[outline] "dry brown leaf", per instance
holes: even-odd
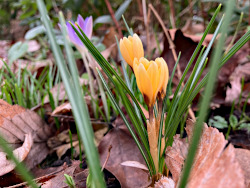
[[[235,148],[236,156],[236,158],[242,169],[244,173],[245,179],[245,183],[246,187],[250,188],[250,150],[238,148]]]
[[[38,72],[38,76],[40,71],[41,73],[43,69],[47,66],[53,66],[53,63],[51,59],[44,60],[33,62],[29,60],[18,59],[18,60],[15,61],[15,62],[11,68],[13,68],[13,72],[18,72],[20,67],[22,71],[23,70],[25,69],[25,68],[31,72],[31,73]]]
[[[181,28],[182,32],[183,32],[190,35],[200,34],[204,32],[205,28],[204,29],[204,24],[194,22],[192,19],[188,19],[182,29]]]
[[[70,112],[71,112],[72,108],[70,103],[68,102],[66,102],[61,105],[57,107],[56,108],[52,113],[51,115],[54,116],[52,115],[62,114],[66,114]]]
[[[112,130],[107,133],[104,137],[100,143],[98,148],[99,150],[101,163],[103,164],[106,159],[108,154],[109,146],[112,145],[112,150],[111,148],[110,156],[106,165],[105,164],[105,168],[113,174],[119,181],[122,187],[126,188],[137,187],[142,187],[148,184],[148,174],[140,169],[129,167],[122,166],[121,163],[127,161],[137,161],[145,165],[145,163],[138,148],[135,143],[128,130],[124,124],[117,124]],[[115,123],[118,122],[120,118],[117,119]]]
[[[58,99],[60,101],[67,99],[67,96],[65,88],[63,83],[58,83],[60,84],[56,84],[51,90],[50,88],[50,91],[55,101],[58,101],[55,99]],[[79,81],[81,86],[83,85],[87,85],[88,84],[88,80],[84,79],[79,77]],[[50,101],[49,98],[49,96],[46,96],[44,100],[44,103],[46,103]]]
[[[35,40],[29,40],[28,43],[28,52],[34,52],[40,49],[41,45]]]
[[[172,147],[167,147],[166,152],[166,156],[165,161],[168,168],[171,169],[172,176],[174,181],[177,182],[178,180],[183,167],[184,162],[187,154],[188,148],[188,143],[185,142],[185,139],[181,139],[179,134],[174,136],[174,141]]]
[[[114,36],[118,36],[117,32],[116,31],[115,27],[110,27],[108,31],[106,33],[103,40],[103,44],[107,47],[108,47],[108,48],[114,44],[116,44],[116,40]],[[119,49],[115,48],[111,51],[111,55],[114,59],[116,57],[118,53],[117,53],[118,51],[117,50]]]
[[[147,172],[148,172],[148,169],[146,165],[145,167],[145,165],[140,163],[136,161],[124,161],[126,162],[122,162],[121,165],[131,167],[138,168],[143,170]]]
[[[47,143],[49,148],[50,148],[54,151],[55,151],[59,159],[71,148],[71,146],[69,134],[69,130],[65,130],[59,134],[48,139]],[[97,127],[94,131],[94,142],[97,147],[104,136],[104,135],[108,130],[108,126],[105,124],[100,125],[99,123],[98,129]],[[79,143],[77,134],[72,134],[72,144],[75,152],[74,153],[74,158],[78,157],[80,153],[79,152]],[[83,144],[82,147],[83,148],[84,148]]]
[[[200,142],[191,173],[187,186],[191,188],[194,187],[206,188],[211,187],[215,187],[219,188],[226,187],[233,187],[237,188],[244,187],[244,177],[241,169],[238,163],[235,158],[235,148],[231,145],[224,149],[227,143],[222,133],[221,133],[215,128],[209,127],[205,124]],[[166,152],[166,156],[165,160],[169,163],[175,163],[177,158],[183,159],[183,153],[180,152],[185,144],[186,144],[184,140],[182,140],[183,145],[182,146],[181,141],[178,137],[175,141],[181,143],[178,145],[173,145],[172,150],[170,147]],[[179,160],[177,165],[168,166],[171,173],[173,172],[175,183],[178,183],[178,177],[180,177],[180,167],[182,167],[185,161]],[[194,123],[192,120],[188,120],[186,130],[190,141],[192,135]],[[175,158],[171,157],[175,156]]]
[[[33,143],[33,140],[31,134],[27,134],[26,133],[24,142],[22,146],[14,150],[13,153],[19,161],[23,161],[27,156],[29,153]],[[10,160],[8,160],[6,153],[2,152],[0,152],[0,176],[1,176],[11,171],[15,168],[15,164]]]
[[[200,35],[191,34],[182,29],[181,30],[181,31],[185,37],[192,39],[193,41],[198,43],[201,39],[202,37],[201,33]],[[213,36],[213,34],[208,34],[204,40],[203,45],[206,45],[207,46],[211,40]],[[177,29],[170,29],[169,32],[172,40],[174,41],[176,37],[175,34],[176,36]]]
[[[169,32],[173,41],[177,55],[181,52],[181,56],[179,61],[179,65],[182,72],[184,72],[185,69],[198,43],[192,39],[193,37],[194,36],[189,36],[184,34],[179,28],[178,30],[174,29],[170,29]],[[164,48],[160,56],[163,57],[166,61],[168,65],[170,71],[173,70],[175,63],[175,61],[171,50],[169,47],[169,43],[165,36],[164,43]],[[193,63],[187,74],[186,79],[189,78],[189,74],[190,75],[194,65]],[[175,79],[177,78],[175,76],[173,80],[174,86],[178,84],[179,83],[179,79]],[[204,76],[206,69],[205,68],[204,74],[201,76]]]
[[[0,40],[0,58],[1,59],[2,59],[6,61],[6,60],[8,56],[8,51],[11,45],[11,41],[5,40]],[[1,60],[0,61],[0,69],[2,66],[2,64]]]
[[[75,184],[77,188],[85,188],[86,186],[86,179],[88,175],[88,169],[83,169],[79,167],[80,165],[80,161],[72,161],[72,165],[66,165],[66,163],[63,164],[63,166],[57,167],[52,167],[45,169],[36,169],[34,173],[35,173],[37,178],[36,179],[39,185],[43,188],[49,187],[50,188],[65,188],[69,186],[64,182],[65,180],[64,174],[67,174],[73,177]]]
[[[66,166],[64,170],[59,172],[55,174],[53,178],[48,180],[49,181],[44,182],[41,184],[40,184],[42,188],[65,188],[69,186],[65,183],[65,179],[64,174],[66,174],[70,176],[73,176],[75,169],[76,171],[77,166],[79,166],[79,162],[76,164],[72,164],[71,166],[67,167]]]
[[[154,186],[154,188],[175,188],[175,183],[171,178],[163,177],[165,176],[161,177],[161,179],[156,182]]]
[[[29,169],[40,163],[47,155],[49,151],[46,145],[46,141],[49,136],[53,134],[54,128],[50,127],[43,121],[39,115],[32,111],[24,108],[17,105],[13,105],[13,106],[2,100],[0,100],[0,133],[5,139],[10,146],[16,151],[17,157],[24,161]],[[7,169],[6,173],[14,169],[14,166],[12,165],[8,167],[6,165],[6,161],[0,159],[0,166],[3,165]],[[44,149],[40,151],[38,156],[37,152],[40,147]],[[0,173],[2,175],[5,173]],[[29,159],[29,161],[26,160]]]
[[[71,148],[71,143],[67,143],[69,144],[64,144],[53,149],[55,150],[57,155],[60,160],[61,158],[67,151],[68,150]],[[76,141],[72,142],[73,149],[74,148],[78,147],[79,143],[79,141]],[[79,156],[79,152],[75,155],[73,156],[75,157]]]
[[[244,76],[244,81],[250,81],[250,63],[245,63],[247,64],[240,65],[237,67],[236,68],[229,78],[230,80],[231,87],[227,87],[225,102],[231,104],[234,100],[237,104],[240,95],[241,93],[241,80]]]

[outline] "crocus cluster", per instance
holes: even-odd
[[[149,111],[149,121],[147,121],[147,128],[150,150],[155,166],[157,172],[158,170],[158,139],[159,135],[160,119],[162,111],[162,102],[166,94],[166,90],[168,82],[169,76],[168,66],[163,58],[156,58],[155,61],[151,61],[147,60],[144,56],[144,52],[142,43],[140,39],[136,33],[132,36],[126,37],[120,40],[120,47],[121,53],[124,59],[133,69],[136,79],[137,85],[141,93],[143,94],[144,100],[148,107]],[[153,108],[154,104],[156,103],[156,99],[158,99],[158,115],[156,120],[155,118]],[[161,149],[161,154],[165,145],[165,138],[162,138]]]
[[[157,97],[164,98],[166,93],[166,89],[168,81],[169,75],[168,66],[163,58],[156,58],[155,61],[148,61],[144,56],[144,52],[142,43],[140,39],[137,34],[134,34],[133,37],[129,36],[128,38],[124,37],[124,38],[120,40],[120,47],[121,53],[124,59],[133,69],[135,74],[138,87],[141,92],[148,107],[152,107],[155,103]]]

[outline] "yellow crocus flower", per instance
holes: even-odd
[[[139,89],[143,95],[145,101],[148,106],[148,107],[152,107],[154,104],[159,91],[164,91],[166,87],[168,80],[168,69],[166,63],[163,58],[158,58],[154,61],[149,61],[145,58],[143,57],[138,60],[139,59],[135,58],[133,64],[133,69],[136,77],[136,81]]]
[[[132,35],[134,36],[125,37],[122,39],[120,39],[120,50],[123,57],[126,62],[132,67],[133,67],[133,62],[135,58],[140,59],[142,57],[144,57],[144,52],[142,43],[140,39],[137,34]]]
[[[162,79],[162,83],[160,87],[159,92],[161,98],[164,99],[165,95],[166,95],[166,91],[169,78],[169,72],[167,64],[163,58],[156,58],[155,62],[158,64],[159,67],[161,64],[162,68],[162,73],[161,71]]]

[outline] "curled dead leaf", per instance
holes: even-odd
[[[41,162],[47,155],[49,151],[47,146],[46,141],[53,133],[55,129],[53,127],[49,127],[42,119],[39,115],[32,111],[17,105],[13,105],[13,106],[2,100],[0,100],[0,133],[9,145],[13,148],[16,155],[18,159],[25,162],[27,167],[30,169]],[[11,163],[5,160],[0,160],[0,166],[4,167],[9,170],[3,171],[1,167],[1,175],[9,172],[14,169],[15,166]],[[39,155],[36,154],[39,150]],[[3,154],[0,155],[4,156]]]
[[[61,114],[65,114],[71,112],[72,108],[70,103],[68,102],[66,102],[61,105],[57,107],[56,108],[52,113],[51,115],[54,116],[52,115]]]
[[[33,140],[31,134],[27,134],[26,133],[24,142],[22,146],[18,148],[13,151],[14,156],[21,162],[26,158],[30,151],[33,143]],[[10,160],[8,158],[5,152],[0,152],[0,176],[1,176],[11,171],[15,168],[15,164]]]
[[[126,162],[122,162],[121,165],[131,167],[138,168],[143,170],[147,172],[148,172],[148,170],[147,166],[146,166],[143,164],[139,162],[135,161],[124,161]]]

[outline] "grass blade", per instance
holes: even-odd
[[[55,36],[52,29],[52,25],[49,19],[46,8],[42,0],[37,0],[38,8],[41,14],[41,17],[47,32],[56,61],[69,98],[72,106],[73,112],[80,134],[82,140],[84,145],[86,157],[87,157],[87,162],[91,172],[92,178],[93,187],[105,187],[103,177],[100,166],[100,163],[97,150],[94,143],[94,136],[92,127],[90,123],[90,120],[85,101],[83,99],[76,88],[79,86],[74,84],[75,78],[73,74],[73,80],[70,75],[63,57],[62,52],[59,47],[56,41]],[[67,40],[64,36],[65,45],[67,45]],[[73,63],[70,58],[68,63]],[[77,92],[77,94],[74,93]],[[65,35],[65,30],[64,33]],[[71,69],[72,71],[72,66]]]

